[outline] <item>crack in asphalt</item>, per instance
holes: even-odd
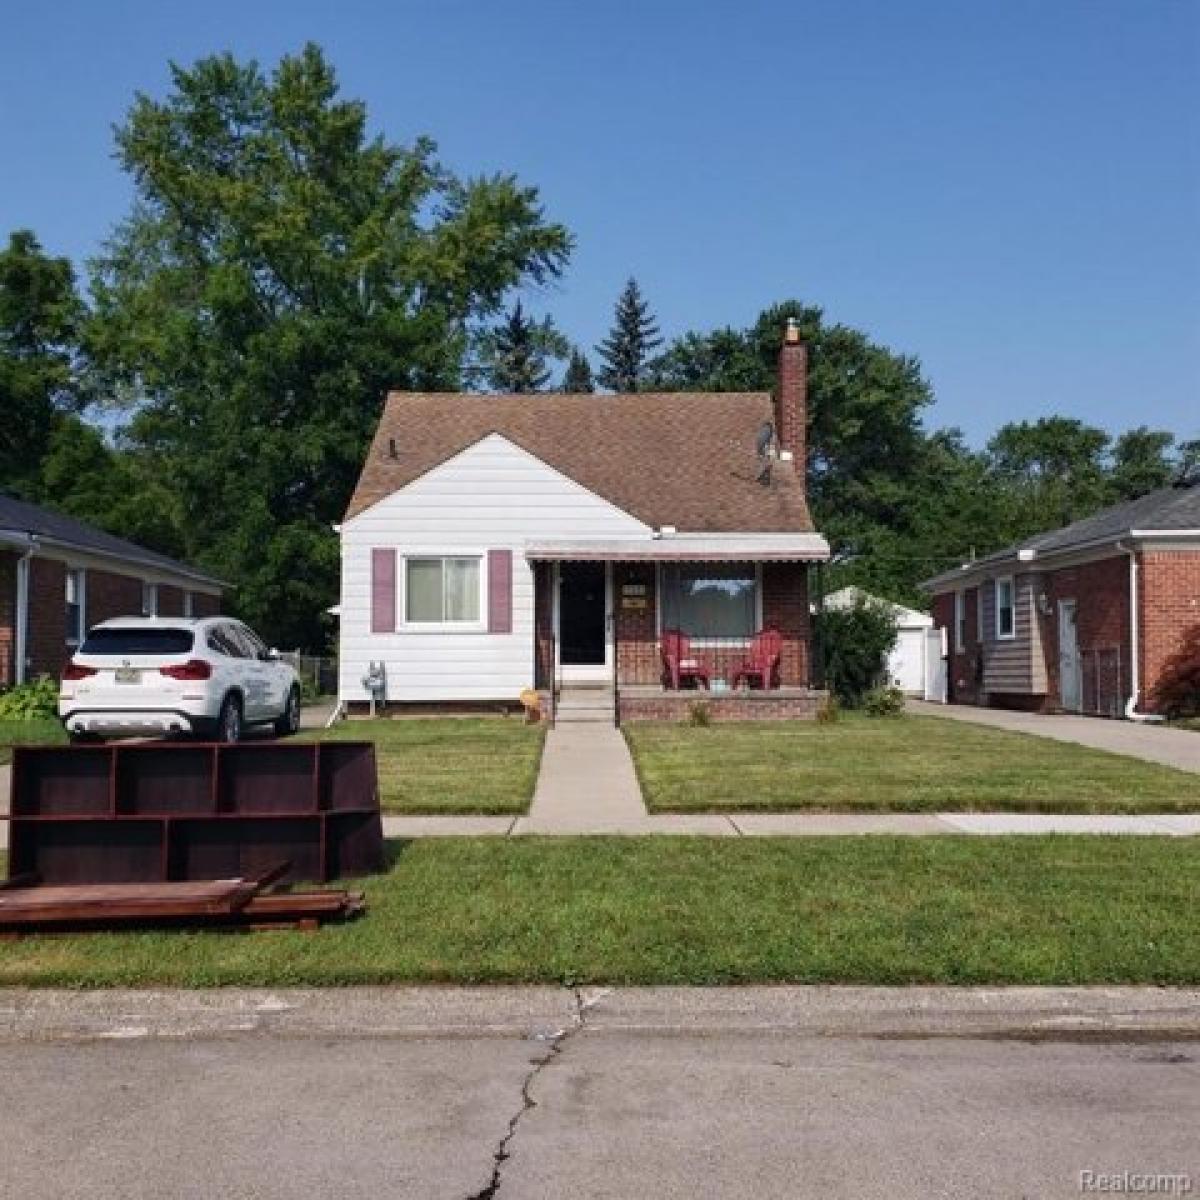
[[[522,1080],[520,1106],[509,1120],[506,1131],[499,1141],[493,1154],[493,1169],[488,1183],[481,1189],[468,1195],[465,1200],[494,1200],[502,1185],[503,1169],[511,1154],[512,1145],[524,1116],[539,1104],[532,1096],[532,1088],[539,1075],[562,1054],[568,1041],[586,1027],[587,1011],[603,998],[611,993],[611,989],[605,989],[586,1001],[578,986],[571,989],[575,1004],[573,1024],[550,1034],[548,1053],[532,1061],[531,1067]]]

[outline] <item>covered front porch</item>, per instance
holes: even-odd
[[[665,535],[641,539],[576,539],[528,544],[525,552],[533,570],[535,594],[536,680],[549,719],[684,720],[701,709],[709,721],[812,717],[825,694],[816,687],[809,608],[809,571],[828,557],[828,545],[817,534]]]

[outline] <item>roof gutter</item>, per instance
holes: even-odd
[[[951,589],[976,576],[986,577],[1006,567],[1036,564],[1038,568],[1043,564],[1051,565],[1057,559],[1110,546],[1119,552],[1127,552],[1124,542],[1128,537],[1136,540],[1175,537],[1181,538],[1200,537],[1200,530],[1149,531],[1136,529],[1114,535],[1109,535],[1043,551],[1033,547],[1014,549],[962,564],[956,572],[947,572],[920,582],[918,587],[930,592]]]
[[[220,589],[230,587],[228,583],[182,566],[170,566],[109,551],[85,546],[65,540],[37,534],[24,530],[0,529],[0,544],[25,546],[30,538],[40,545],[70,551],[74,553],[139,567],[145,570],[152,571]]]
[[[1123,541],[1117,541],[1116,548],[1126,553],[1129,559],[1129,607],[1130,611],[1131,683],[1130,694],[1125,706],[1124,715],[1126,719],[1142,723],[1158,723],[1164,719],[1159,715],[1138,713],[1137,708],[1140,697],[1140,652],[1139,591],[1139,566],[1135,547]]]

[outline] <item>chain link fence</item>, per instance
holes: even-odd
[[[299,652],[284,652],[280,654],[281,660],[292,666],[297,672],[305,698],[309,699],[323,696],[336,695],[338,686],[338,662],[335,657],[327,656],[306,655]]]

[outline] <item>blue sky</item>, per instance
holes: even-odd
[[[549,214],[574,230],[579,246],[562,284],[531,299],[586,348],[603,336],[622,280],[636,273],[666,332],[750,322],[767,303],[795,295],[921,361],[938,395],[930,425],[958,424],[977,443],[1003,422],[1059,411],[1117,430],[1140,422],[1200,436],[1200,6],[1192,0],[842,0],[740,3],[400,3],[207,0],[202,4],[66,2],[9,6],[0,43],[0,139],[4,148],[0,230],[31,226],[51,251],[84,260],[128,207],[131,189],[111,158],[111,131],[138,89],[162,95],[168,66],[223,49],[270,64],[311,38],[327,48],[348,94],[367,100],[374,126],[397,141],[432,134],[449,166],[468,173],[510,169],[540,188]]]

